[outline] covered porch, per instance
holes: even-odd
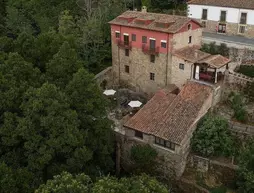
[[[204,81],[209,83],[216,84],[224,80],[224,73],[227,68],[228,70],[228,64],[230,61],[230,60],[220,55],[212,55],[202,60],[195,62],[194,65],[193,79],[198,80]]]

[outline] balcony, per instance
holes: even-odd
[[[128,41],[120,40],[121,39],[117,40],[117,44],[120,48],[127,49],[131,50],[132,48],[132,42]]]
[[[145,44],[142,45],[142,50],[145,54],[154,55],[158,55],[159,53],[159,47],[152,48]]]

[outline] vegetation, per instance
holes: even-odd
[[[137,172],[151,172],[153,169],[154,163],[155,165],[155,160],[157,156],[157,153],[155,149],[154,149],[149,145],[136,145],[131,148],[131,158],[134,162],[137,168],[134,170]]]
[[[228,124],[226,120],[220,117],[209,115],[207,115],[198,123],[196,131],[194,132],[193,137],[191,141],[192,150],[197,153],[203,156],[216,156],[223,155],[228,156],[233,154],[234,152],[234,144],[233,139],[228,128]]]
[[[229,57],[229,49],[226,44],[223,43],[219,45],[215,45],[217,44],[214,42],[209,43],[211,44],[203,44],[201,50],[208,53],[215,55],[215,54],[219,54],[226,57]]]
[[[254,102],[254,82],[248,82],[245,88],[244,89],[244,93],[248,98],[250,102]]]
[[[241,94],[232,92],[233,93],[230,93],[229,97],[229,101],[232,109],[234,110],[234,114],[233,118],[234,118],[239,121],[242,122],[246,122],[248,119],[248,114],[245,108],[245,105],[243,96]]]
[[[123,178],[119,179],[112,177],[104,177],[93,183],[89,176],[83,174],[73,175],[64,171],[61,175],[54,176],[54,180],[48,180],[46,184],[41,185],[35,192],[38,193],[49,193],[47,192],[56,193],[58,192],[65,193],[73,192],[78,193],[112,193],[110,192],[119,193],[130,193],[134,192],[145,193],[168,193],[167,188],[161,184],[155,179],[144,174],[139,176],[136,176],[128,178]]]
[[[239,73],[243,74],[252,78],[254,78],[254,66],[252,65],[241,65],[238,71]]]
[[[244,193],[249,193],[254,192],[254,139],[252,139],[248,141],[245,146],[242,150],[239,157],[239,179],[238,177],[239,192]]]

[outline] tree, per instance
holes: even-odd
[[[254,192],[254,139],[250,139],[240,153],[239,158],[239,174],[238,178],[239,192],[244,193],[250,193]]]
[[[72,78],[73,74],[78,71],[78,69],[82,67],[82,64],[80,60],[79,60],[76,52],[75,49],[71,48],[68,42],[64,42],[60,49],[58,53],[54,55],[53,59],[48,63],[46,65],[46,78],[49,82],[53,83],[59,87],[64,88]]]
[[[0,66],[0,73],[1,71],[0,80],[1,84],[0,85],[0,112],[2,113],[6,111],[19,112],[19,107],[21,103],[24,92],[31,86],[36,87],[40,85],[40,72],[38,68],[34,68],[32,64],[25,61],[19,54],[15,53],[10,53]]]
[[[110,155],[113,149],[112,138],[112,134],[111,123],[106,116],[107,112],[106,111],[107,103],[106,99],[102,95],[102,93],[99,87],[93,79],[93,76],[87,72],[84,68],[80,68],[78,72],[74,74],[73,79],[69,83],[66,88],[66,92],[68,96],[71,107],[77,112],[81,125],[82,130],[86,133],[86,138],[85,143],[90,147],[93,152],[93,161],[91,164],[90,169],[98,167],[107,172],[113,165],[113,163]]]
[[[69,192],[78,193],[86,193],[90,192],[90,187],[91,181],[90,177],[84,174],[73,175],[67,172],[62,172],[60,175],[56,175],[52,180],[48,180],[46,184],[42,184],[35,192],[36,193],[60,193],[71,193]]]
[[[220,117],[213,116],[211,115],[207,115],[199,122],[191,140],[191,145],[193,150],[199,154],[203,156],[210,156],[223,155],[227,156],[231,155],[234,151],[233,146],[233,141],[232,137],[228,128],[228,124],[226,120]]]
[[[74,110],[70,109],[66,96],[54,85],[46,83],[42,85],[42,87],[37,89],[31,88],[26,92],[21,108],[24,115],[19,121],[18,128],[20,138],[23,142],[24,157],[28,168],[34,172],[41,173],[44,180],[64,170],[73,171],[81,171],[85,166],[86,162],[92,158],[92,152],[85,145],[84,133],[79,129],[80,125],[77,114]]]
[[[138,172],[142,171],[143,172],[152,172],[155,160],[157,156],[157,153],[155,149],[154,149],[149,145],[136,145],[131,148],[131,159],[135,162]]]
[[[80,193],[112,193],[110,192],[119,193],[132,193],[136,192],[141,193],[168,193],[167,188],[156,180],[156,179],[144,174],[128,178],[121,178],[120,180],[114,177],[106,176],[108,177],[103,177],[96,182],[92,183],[90,178],[84,174],[72,175],[64,171],[61,175],[55,176],[53,180],[48,180],[46,184],[40,186],[34,193],[58,193],[56,192],[67,193],[71,192]]]
[[[12,169],[14,168],[9,167],[4,163],[0,163],[0,193],[21,193],[25,192],[27,193],[32,192],[30,187],[30,183],[33,175],[24,168]]]

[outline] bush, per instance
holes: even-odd
[[[254,78],[254,66],[252,65],[241,65],[238,71],[240,73],[250,77]]]
[[[149,145],[136,145],[131,148],[131,159],[135,162],[136,166],[139,171],[138,172],[142,171],[143,172],[151,170],[157,156],[157,153],[155,149],[154,149]]]
[[[248,82],[244,90],[244,94],[248,97],[249,101],[254,102],[254,82]]]
[[[197,128],[193,135],[193,137],[191,140],[191,146],[193,151],[203,156],[216,156],[220,155],[229,156],[235,153],[233,142],[233,138],[228,128],[228,122],[224,119],[223,118],[210,115],[207,115],[198,123]]]
[[[231,107],[234,111],[234,115],[233,117],[237,120],[241,122],[246,122],[248,118],[248,115],[246,110],[244,106],[245,106],[244,99],[245,98],[241,95],[237,93],[232,92],[229,96],[229,100],[231,105]]]
[[[223,43],[218,46],[215,42],[211,42],[210,44],[203,44],[201,50],[202,51],[212,54],[219,54],[223,56],[228,57],[229,55],[229,49],[226,44]]]

